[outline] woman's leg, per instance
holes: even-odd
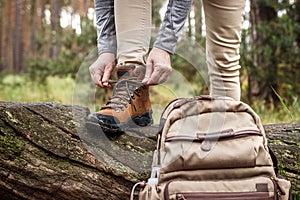
[[[210,76],[210,94],[213,96],[228,96],[240,101],[240,88],[239,71],[240,67],[239,62],[240,56],[239,51],[241,39],[241,31],[244,12],[245,0],[203,0],[203,4],[204,8],[206,25],[206,53],[209,76]]]
[[[117,42],[117,53],[118,65],[122,65],[126,63],[135,62],[145,64],[146,56],[148,52],[151,36],[151,0],[115,0],[115,19]]]

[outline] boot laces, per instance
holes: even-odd
[[[140,97],[140,88],[143,84],[142,83],[138,78],[134,77],[131,78],[127,79],[122,79],[117,82],[111,98],[101,109],[112,109],[118,112],[120,110],[124,111],[123,110],[128,107],[128,104],[132,104],[132,105],[136,112],[136,108],[132,100],[133,99],[135,98],[134,94],[139,97]]]

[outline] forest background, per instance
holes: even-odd
[[[68,104],[77,103],[98,109],[111,95],[112,90],[97,89],[91,82],[88,73],[88,67],[96,56],[96,34],[93,0],[0,0],[0,101],[54,101]],[[241,47],[241,66],[242,100],[251,105],[261,117],[264,123],[271,123],[300,121],[300,106],[299,102],[300,88],[300,0],[247,0]],[[193,96],[208,93],[207,85],[207,73],[205,76],[205,35],[204,16],[201,1],[195,0],[186,24],[179,41],[176,54],[172,56],[172,62],[173,72],[179,76],[185,82],[180,82],[176,76],[162,86],[156,86],[151,88],[151,100],[155,109],[160,110],[172,99],[179,96]],[[152,0],[153,38],[160,26],[167,1],[163,0]],[[96,97],[91,99],[91,93]],[[160,113],[156,111],[157,119]]]

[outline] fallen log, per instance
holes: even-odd
[[[83,200],[94,199],[129,199],[130,191],[133,184],[141,180],[145,180],[149,177],[152,153],[156,145],[156,134],[159,128],[155,125],[144,128],[132,128],[122,135],[118,136],[108,136],[98,130],[87,132],[84,123],[84,118],[88,115],[89,111],[86,107],[66,105],[55,103],[24,103],[0,102],[0,199],[7,200],[36,199],[40,200],[45,199],[70,199]],[[289,178],[293,184],[294,191],[300,191],[299,172],[300,166],[299,153],[300,137],[300,123],[290,123],[288,124],[265,125],[265,128],[272,148],[279,159],[281,173]]]

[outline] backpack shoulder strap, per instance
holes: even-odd
[[[275,154],[269,146],[268,147],[269,153],[271,157],[273,164],[274,170],[277,177],[279,172],[278,165],[278,160]]]
[[[169,103],[164,110],[161,115],[160,121],[159,125],[158,134],[161,134],[164,126],[167,119],[167,118],[172,111],[173,110],[190,101],[192,101],[195,99],[193,98],[178,98],[176,99],[175,99],[170,102]]]

